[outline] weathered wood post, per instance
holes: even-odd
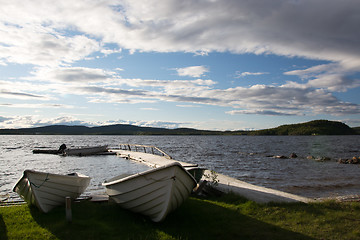
[[[71,199],[70,197],[66,197],[65,199],[66,211],[66,221],[68,222],[72,222],[72,214],[71,203]]]

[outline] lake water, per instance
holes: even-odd
[[[105,180],[123,173],[132,173],[147,170],[147,166],[114,156],[65,157],[56,155],[40,154],[33,154],[32,150],[38,148],[47,148],[56,149],[64,142],[68,147],[75,146],[83,146],[106,145],[116,148],[119,143],[127,143],[157,146],[177,160],[192,163],[196,163],[201,166],[246,182],[312,198],[348,195],[360,195],[360,165],[344,164],[337,163],[338,158],[351,158],[355,156],[360,156],[360,136],[61,136],[27,135],[23,136],[11,135],[0,135],[0,196],[8,195],[13,199],[19,198],[12,191],[13,186],[21,176],[25,169],[29,169],[64,174],[76,171],[92,177],[87,193],[105,192],[102,184]],[[297,154],[299,158],[287,159],[272,158],[268,155],[283,155],[288,156],[293,152]],[[332,160],[323,162],[307,159],[311,155],[317,157],[327,157]]]

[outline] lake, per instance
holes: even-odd
[[[360,194],[360,165],[336,163],[339,158],[351,158],[355,156],[360,156],[360,136],[91,136],[83,135],[79,136],[37,135],[0,135],[0,196],[8,195],[12,198],[17,199],[17,194],[12,192],[13,187],[25,169],[31,169],[56,173],[65,174],[76,171],[87,175],[92,178],[86,193],[102,193],[106,189],[101,185],[105,180],[123,173],[134,173],[147,170],[147,166],[114,156],[65,157],[56,155],[40,154],[33,154],[32,150],[38,148],[47,148],[56,149],[64,142],[68,147],[75,146],[90,146],[106,144],[110,147],[116,148],[121,143],[139,144],[156,146],[165,151],[176,160],[192,163],[196,163],[201,166],[246,182],[303,196],[313,198]],[[268,157],[274,155],[290,156],[291,153],[296,153],[298,158],[282,159]],[[323,162],[306,158],[310,156],[331,158]]]

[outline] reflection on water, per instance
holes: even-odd
[[[101,184],[107,179],[123,173],[132,173],[147,170],[146,166],[113,156],[64,157],[55,155],[39,154],[33,154],[32,150],[36,148],[48,148],[57,149],[63,142],[68,146],[90,146],[107,144],[111,147],[117,147],[119,143],[128,143],[150,145],[156,146],[168,153],[176,160],[198,164],[202,166],[253,184],[269,187],[308,197],[319,197],[350,194],[360,194],[360,184],[359,165],[346,165],[335,162],[340,158],[350,158],[354,156],[360,156],[360,145],[359,136],[31,136],[25,136],[5,135],[0,137],[0,195],[10,193],[15,196],[11,191],[13,186],[26,168],[63,174],[76,171],[92,177],[88,192],[105,191]],[[284,159],[270,158],[269,155],[281,155],[288,156],[293,152],[297,154],[299,158],[291,159]],[[325,162],[319,162],[307,159],[311,155],[317,157],[327,157],[332,160]]]

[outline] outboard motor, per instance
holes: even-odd
[[[58,153],[64,153],[64,150],[67,148],[65,144],[62,144],[59,148]]]

